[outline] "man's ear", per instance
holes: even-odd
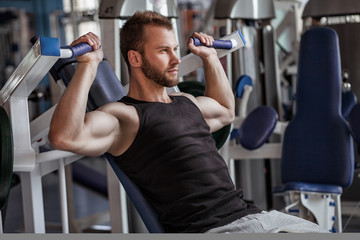
[[[141,55],[138,51],[132,50],[131,49],[128,53],[128,57],[130,65],[134,67],[140,67],[142,64],[142,60]]]

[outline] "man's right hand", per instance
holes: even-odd
[[[103,59],[103,51],[102,51],[100,38],[95,34],[91,32],[88,33],[80,37],[76,40],[71,43],[70,46],[73,46],[83,42],[88,43],[93,49],[94,50],[90,52],[77,57],[76,56],[76,60],[80,63],[92,63],[99,64]]]
[[[204,60],[211,56],[215,56],[217,59],[217,54],[216,49],[203,46],[200,46],[196,47],[192,38],[189,38],[187,45],[189,49],[192,53],[197,55],[201,57]],[[212,46],[214,39],[212,36],[202,33],[194,32],[192,36],[197,38],[203,43],[207,46]]]

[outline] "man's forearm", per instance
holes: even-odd
[[[207,59],[203,59],[206,83],[205,94],[203,95],[213,98],[223,106],[233,112],[235,103],[232,89],[229,83],[228,79],[222,66],[219,60],[216,55],[210,55]]]

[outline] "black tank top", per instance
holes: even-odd
[[[148,102],[136,100],[126,96],[119,101],[134,106],[138,113],[140,120],[140,127],[133,143],[122,155],[115,157],[116,162],[119,166],[139,187],[148,201],[159,215],[159,220],[166,232],[176,233],[187,232],[204,232],[212,228],[224,225],[250,213],[260,212],[255,206],[248,204],[242,199],[243,195],[242,190],[236,190],[228,172],[228,167],[218,152],[208,126],[197,106],[189,98],[182,96],[172,96],[172,103]]]

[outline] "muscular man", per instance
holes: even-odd
[[[96,35],[89,33],[74,41],[72,45],[87,41],[95,50],[77,58],[78,66],[71,82],[57,106],[51,124],[49,139],[54,148],[89,156],[97,156],[107,152],[115,157],[116,162],[139,187],[159,215],[159,221],[167,232],[217,232],[238,231],[242,232],[293,231],[296,224],[305,225],[299,231],[323,231],[318,226],[309,222],[277,212],[262,212],[253,205],[243,200],[243,191],[235,189],[227,170],[227,166],[217,150],[211,133],[232,122],[234,118],[234,96],[225,73],[214,49],[206,47],[195,47],[191,38],[188,43],[188,49],[202,59],[206,78],[206,87],[204,96],[195,98],[188,94],[183,93],[167,94],[166,87],[175,86],[178,82],[178,68],[180,61],[176,53],[178,46],[170,21],[158,13],[147,11],[137,13],[126,22],[121,31],[121,52],[129,68],[130,78],[128,95],[117,102],[107,104],[92,112],[85,113],[88,93],[97,71],[97,66],[103,57],[100,40]],[[212,45],[213,38],[203,33],[194,33],[193,36],[198,38],[208,46]],[[279,214],[286,223],[294,223],[284,228],[284,223],[278,220]],[[266,226],[261,221],[266,221]]]

